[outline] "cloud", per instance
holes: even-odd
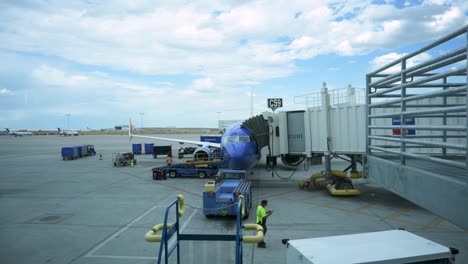
[[[76,3],[71,6],[58,1],[45,8],[25,8],[19,5],[2,10],[3,19],[0,23],[2,43],[0,47],[21,52],[36,52],[61,58],[83,64],[109,67],[144,74],[202,74],[220,84],[245,81],[257,81],[286,76],[293,73],[291,65],[297,59],[306,60],[319,55],[334,53],[346,56],[366,53],[378,48],[392,49],[411,42],[437,37],[443,32],[466,23],[465,10],[458,6],[447,6],[447,3],[428,2],[423,6],[411,6],[401,10],[389,4],[376,5],[369,1],[349,1],[337,4],[329,1],[297,2],[287,4],[281,1],[263,2],[218,3],[211,6],[206,2],[179,6],[177,2],[164,1],[156,6],[150,1],[140,1],[131,4],[121,1],[110,4],[102,3],[94,4]],[[219,67],[232,74],[217,76]],[[286,36],[291,41],[277,42],[273,40]],[[246,69],[262,75],[254,76],[245,73]],[[278,74],[280,67],[288,69],[284,74]],[[79,83],[86,80],[78,79],[67,80]],[[240,39],[247,39],[247,45],[241,44]]]
[[[172,83],[161,82],[161,86],[139,83],[132,79],[124,79],[96,72],[73,71],[44,64],[32,70],[31,77],[37,81],[38,85],[27,94],[30,102],[30,109],[34,109],[29,115],[40,113],[44,115],[61,116],[65,113],[71,113],[75,120],[88,117],[101,118],[108,120],[112,117],[120,120],[124,117],[132,116],[137,117],[139,112],[145,112],[145,118],[153,121],[144,123],[149,125],[162,126],[181,124],[188,126],[206,126],[207,120],[216,120],[214,109],[223,109],[225,118],[240,119],[247,117],[246,95],[237,91],[242,88],[231,89],[217,85],[215,81],[209,78],[194,78],[191,83],[186,86],[182,86]],[[225,104],[228,97],[230,105]],[[119,124],[126,121],[114,121]]]
[[[0,88],[0,96],[3,96],[14,95],[14,93],[12,91],[5,88]]]
[[[373,71],[378,69],[389,64],[406,55],[407,54],[399,54],[394,52],[379,56],[375,58],[371,61],[369,63],[371,66],[371,70]],[[399,70],[399,68],[396,68],[391,71],[394,72],[395,72]]]
[[[210,78],[203,78],[201,79],[197,79],[193,80],[192,85],[193,88],[197,91],[205,92],[209,92],[213,90],[215,85],[214,84],[213,80]]]
[[[300,72],[315,71],[312,66],[306,70],[316,57],[329,55],[352,56],[377,52],[386,54],[373,60],[370,65],[373,69],[405,54],[391,51],[407,45],[438,38],[457,28],[466,25],[468,8],[466,1],[432,0],[406,6],[395,6],[395,1],[350,0],[346,1],[198,1],[191,3],[183,1],[161,1],[141,0],[129,2],[125,0],[89,2],[51,0],[46,6],[39,1],[0,1],[0,51],[16,64],[16,56],[30,57],[35,62],[10,71],[6,65],[2,67],[2,86],[10,89],[0,89],[3,100],[1,109],[17,109],[26,102],[35,112],[60,115],[73,109],[73,115],[110,117],[127,116],[132,113],[145,112],[145,119],[151,116],[160,124],[171,125],[184,118],[196,125],[207,120],[213,111],[213,120],[217,119],[214,109],[221,108],[226,119],[241,119],[249,110],[245,93],[246,86],[254,88],[280,80],[282,91],[270,90],[283,96],[287,89],[281,80]],[[12,85],[3,77],[12,75],[16,79],[25,78],[24,83]],[[5,96],[13,94],[25,99],[15,105]],[[332,71],[339,67],[323,67]]]
[[[407,53],[400,54],[393,52],[386,54],[375,58],[369,62],[372,72],[391,63],[407,55]],[[409,68],[431,59],[433,57],[428,53],[424,52],[407,60],[406,67]],[[389,68],[384,71],[386,73],[395,73],[401,71],[401,64],[399,63]]]
[[[32,72],[32,76],[44,84],[57,86],[68,87],[81,87],[86,86],[88,81],[89,81],[89,77],[84,75],[74,74],[67,74],[63,71],[53,67],[46,65],[42,65],[37,68]]]

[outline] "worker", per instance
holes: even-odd
[[[267,206],[268,202],[267,200],[262,200],[260,205],[257,207],[256,218],[256,223],[262,226],[263,228],[263,234],[265,238],[265,236],[267,231],[266,222],[267,217],[269,217],[272,213],[272,211],[266,211],[265,207]],[[261,248],[266,248],[266,244],[263,239],[262,241],[258,243],[258,247]]]
[[[166,158],[166,162],[167,166],[171,166],[172,164],[172,155],[169,154]]]

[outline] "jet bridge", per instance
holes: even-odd
[[[351,179],[362,177],[362,172],[358,171],[358,163],[362,164],[363,156],[365,152],[365,127],[364,118],[365,114],[364,95],[364,89],[357,89],[350,86],[346,89],[328,90],[325,83],[320,92],[296,97],[294,102],[305,104],[305,110],[274,113],[264,112],[263,116],[269,121],[270,131],[269,157],[267,159],[267,165],[271,160],[274,165],[276,158],[280,156],[283,163],[294,166],[298,165],[306,159],[312,164],[321,164],[323,156],[325,161],[324,171],[315,174],[305,181],[298,183],[303,188],[308,188],[313,186],[326,188],[333,195],[356,195],[360,192],[353,187]],[[331,170],[331,158],[342,158],[351,164],[346,168],[339,168],[339,170]]]
[[[468,210],[464,209],[468,203],[468,177],[467,134],[468,126],[467,105],[468,101],[467,82],[467,57],[468,25],[460,29],[367,75],[366,102],[368,109],[366,115],[366,153],[369,178],[401,196],[439,215],[468,230]],[[420,58],[428,58],[423,62]]]
[[[321,161],[322,156],[328,157],[333,156],[347,156],[355,160],[361,160],[360,156],[365,153],[365,114],[364,95],[365,89],[354,88],[350,86],[344,89],[328,90],[325,83],[320,92],[295,97],[295,103],[305,105],[305,110],[278,112],[280,113],[264,112],[263,116],[269,120],[270,132],[270,146],[271,156],[276,157],[280,156],[288,161],[296,160],[300,157],[306,157],[314,162]],[[330,171],[328,159],[326,159],[326,171]]]

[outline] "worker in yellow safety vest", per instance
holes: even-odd
[[[256,223],[262,226],[263,228],[263,232],[265,238],[265,236],[267,231],[266,222],[267,217],[269,217],[272,213],[272,211],[266,211],[265,207],[267,206],[268,202],[267,200],[262,200],[260,205],[257,207],[256,218]],[[258,247],[261,248],[266,248],[266,244],[263,239],[262,241],[258,243]]]

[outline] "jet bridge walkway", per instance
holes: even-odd
[[[468,181],[467,132],[468,128],[467,105],[468,101],[467,84],[467,73],[468,25],[456,31],[367,75],[366,98],[367,102],[366,139],[367,176],[379,184],[401,196],[435,213],[468,230],[468,211],[460,208],[468,204]],[[428,58],[423,62],[420,58]]]

